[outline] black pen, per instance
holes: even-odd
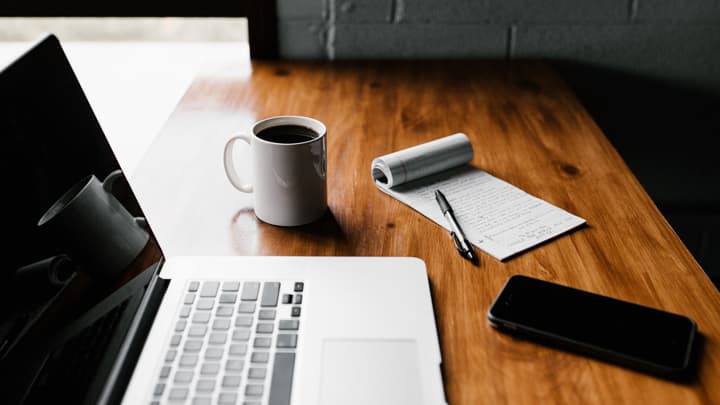
[[[478,259],[474,252],[470,243],[465,236],[455,218],[453,212],[452,208],[440,190],[436,190],[435,193],[436,200],[444,216],[448,221],[450,225],[451,231],[450,233],[456,248],[461,255],[475,264],[478,264]]]

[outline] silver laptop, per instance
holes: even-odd
[[[0,74],[0,126],[12,157],[1,168],[5,186],[16,187],[12,195],[24,198],[4,198],[3,211],[15,213],[7,234],[19,235],[6,262],[11,270],[3,276],[3,309],[0,327],[0,377],[6,382],[0,390],[0,403],[41,403],[52,402],[148,404],[445,404],[440,353],[426,269],[421,259],[388,257],[178,257],[155,260],[133,278],[105,292],[101,289],[77,290],[84,285],[108,285],[108,280],[97,280],[89,264],[62,251],[56,241],[37,230],[37,219],[61,193],[89,172],[101,179],[120,168],[66,59],[57,38],[49,34]],[[73,267],[49,281],[47,266],[32,278],[18,269],[39,268],[60,255]],[[134,216],[144,216],[129,186],[120,203]],[[72,294],[88,301],[73,308]],[[153,245],[152,218],[148,218],[149,245]]]

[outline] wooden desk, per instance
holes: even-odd
[[[254,62],[243,76],[196,79],[136,172],[134,186],[166,255],[367,255],[416,256],[425,260],[430,278],[443,355],[447,396],[451,404],[516,403],[720,403],[720,295],[612,146],[560,77],[542,63],[441,62],[369,63],[286,62]],[[460,131],[468,134],[476,150],[473,164],[539,197],[586,219],[589,225],[502,263],[481,252],[481,267],[473,267],[456,254],[445,230],[375,188],[370,177],[370,163],[373,157]],[[687,315],[696,321],[705,339],[697,380],[687,384],[672,382],[509,337],[490,328],[485,312],[508,276],[525,274]],[[252,197],[235,191],[225,178],[221,161],[223,144],[233,131],[248,131],[253,121],[270,115],[296,115],[317,117],[328,126],[328,180],[330,213],[318,223],[298,228],[280,228],[258,222],[252,213]]]

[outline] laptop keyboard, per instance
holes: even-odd
[[[154,389],[151,404],[169,403],[239,405],[289,405],[305,283],[298,281],[283,282],[231,281],[192,281],[187,284],[184,299],[163,354],[164,362],[160,369]]]

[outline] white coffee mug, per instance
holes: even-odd
[[[106,277],[113,277],[128,266],[141,252],[149,239],[149,234],[144,228],[144,218],[134,218],[111,192],[113,183],[122,176],[122,171],[116,170],[108,175],[101,183],[95,175],[89,175],[71,187],[42,215],[37,225],[45,230],[64,252],[80,265],[83,271]]]
[[[322,217],[327,209],[326,168],[326,139],[327,133],[325,125],[319,121],[311,118],[299,116],[278,116],[261,120],[253,125],[251,135],[237,134],[228,140],[224,149],[224,165],[227,176],[232,185],[241,192],[254,194],[256,216],[264,222],[280,226],[296,226],[310,223]],[[249,182],[244,182],[234,166],[233,151],[236,141],[243,141],[251,147],[247,156],[251,158],[252,178]],[[270,136],[271,132],[262,132],[270,129],[276,135],[287,127],[303,127],[305,136],[297,138],[278,136]],[[246,179],[250,174],[243,174]]]

